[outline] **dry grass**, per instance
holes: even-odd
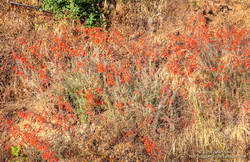
[[[55,23],[51,17],[38,12],[10,7],[5,2],[0,2],[0,33],[0,70],[0,93],[0,133],[0,161],[16,160],[27,161],[49,160],[60,161],[162,161],[175,160],[179,161],[196,160],[210,160],[218,156],[223,157],[211,160],[218,161],[227,156],[236,157],[232,160],[249,160],[250,135],[249,86],[249,63],[250,41],[249,25],[247,17],[250,10],[247,1],[214,2],[206,1],[152,1],[146,0],[142,2],[129,1],[125,4],[118,1],[112,19],[112,25],[108,32],[98,28],[88,29],[78,24],[65,20]],[[19,157],[13,157],[10,152],[11,146],[21,146],[22,150]]]

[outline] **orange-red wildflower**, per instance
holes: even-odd
[[[124,69],[122,70],[121,79],[122,83],[129,83],[131,81],[132,77],[128,69]]]
[[[121,111],[123,106],[124,106],[124,103],[120,102],[116,102],[118,103],[115,103],[115,106],[118,111]]]
[[[111,86],[115,86],[116,85],[113,74],[112,73],[108,73],[107,76],[107,84]]]
[[[97,65],[97,69],[99,73],[103,73],[106,72],[106,69],[104,64],[100,63],[98,64]]]
[[[151,155],[154,154],[154,150],[156,147],[156,146],[153,140],[152,140],[148,137],[144,137],[143,140],[143,142],[147,152]]]

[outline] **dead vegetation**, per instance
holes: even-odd
[[[179,60],[181,70],[190,70],[191,77],[184,77],[178,74],[178,67],[174,66],[176,57],[158,58],[156,56],[173,52],[175,47],[166,46],[171,43],[180,48],[180,53],[187,48],[185,42],[191,42],[189,46],[204,47],[212,57],[218,53],[216,47],[201,46],[203,39],[193,38],[197,42],[197,46],[184,37],[191,34],[190,26],[195,26],[193,19],[198,15],[205,19],[203,23],[212,33],[219,29],[224,29],[228,31],[235,27],[249,30],[250,3],[246,0],[232,1],[147,0],[139,1],[130,0],[125,3],[118,1],[109,5],[115,9],[110,18],[112,24],[109,32],[90,31],[88,36],[87,30],[78,23],[65,20],[56,23],[51,16],[37,11],[9,6],[6,1],[0,2],[0,129],[0,161],[12,160],[31,161],[43,160],[76,161],[167,161],[171,160],[184,161],[197,159],[209,152],[219,151],[223,157],[229,151],[231,156],[244,156],[243,160],[249,160],[250,135],[249,124],[249,79],[247,80],[247,61],[239,60],[246,68],[234,70],[226,66],[231,83],[214,81],[218,74],[206,70],[197,72],[188,69],[190,60],[184,57]],[[43,68],[49,72],[49,83],[43,82],[44,76],[37,74],[21,63],[13,59],[13,52],[19,57],[25,57],[43,73]],[[52,47],[56,47],[57,52],[65,49],[80,50],[88,53],[87,59],[68,55],[56,58],[49,55]],[[217,70],[210,66],[216,61],[205,55],[196,61],[215,72]],[[79,112],[79,106],[89,102],[93,104],[87,120],[83,120],[86,114]],[[23,148],[19,157],[13,157],[10,151],[11,147],[19,145]],[[43,59],[31,57],[30,46],[47,56]],[[28,76],[28,80],[14,73],[13,66],[19,68]],[[193,79],[199,81],[208,87],[204,87],[194,84]],[[81,69],[80,74],[74,71],[75,65]],[[104,57],[105,53],[111,51],[113,56]],[[113,82],[112,75],[122,77]],[[189,49],[185,52],[192,54],[195,50]],[[37,3],[29,1],[19,1],[31,4]],[[130,72],[132,77],[122,75]],[[214,87],[209,87],[210,81],[214,83]],[[147,62],[147,58],[157,59]],[[167,70],[176,67],[177,71]],[[247,54],[239,58],[248,58]],[[246,38],[249,45],[249,34]],[[236,65],[228,62],[228,66]],[[162,88],[164,93],[159,95]],[[138,52],[137,56],[131,55]],[[245,51],[250,52],[246,47]],[[89,100],[85,101],[84,96]]]

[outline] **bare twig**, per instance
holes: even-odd
[[[29,5],[16,2],[10,1],[7,2],[11,5],[13,5],[18,7],[22,7],[36,10],[43,12],[52,14],[52,12],[48,11],[45,10],[40,7],[36,6]]]

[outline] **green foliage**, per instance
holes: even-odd
[[[77,92],[73,90],[68,92],[68,96],[69,100],[76,109],[76,111],[77,115],[80,120],[81,123],[85,123],[87,121],[88,117],[87,112],[86,114],[87,101],[83,95],[79,94],[77,94]]]
[[[193,7],[200,7],[200,3],[198,1],[195,1],[191,2]]]
[[[21,156],[20,155],[21,151],[21,147],[19,146],[12,146],[11,149],[11,155],[15,157]]]
[[[52,11],[58,19],[65,17],[72,19],[76,19],[85,20],[88,26],[93,27],[91,26],[96,26],[101,25],[102,21],[101,14],[102,14],[99,5],[102,1],[103,0],[43,0],[43,9],[46,10]]]

